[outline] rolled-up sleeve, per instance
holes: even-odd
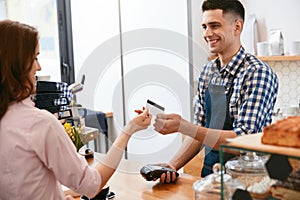
[[[278,80],[276,74],[267,66],[261,65],[257,65],[250,68],[249,73],[245,73],[247,78],[243,79],[244,84],[243,87],[243,97],[239,106],[238,113],[235,118],[234,123],[234,131],[239,135],[249,134],[261,132],[265,126],[270,124],[272,119],[273,110],[276,100],[278,89]]]

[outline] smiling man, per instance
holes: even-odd
[[[202,25],[204,38],[208,45],[210,52],[218,56],[204,66],[199,76],[196,102],[195,107],[194,124],[185,120],[179,114],[163,114],[157,115],[155,126],[155,130],[163,134],[168,134],[179,131],[183,134],[187,135],[180,149],[175,156],[168,164],[162,164],[177,170],[182,167],[199,152],[202,146],[206,148],[204,166],[202,170],[202,177],[212,173],[212,166],[219,161],[219,152],[220,144],[224,143],[228,138],[261,132],[265,126],[270,124],[272,119],[273,110],[278,90],[278,78],[271,68],[256,57],[246,52],[242,46],[240,38],[244,23],[244,17],[245,13],[243,5],[237,0],[205,0],[202,5],[203,18]],[[175,172],[171,176],[168,172],[160,177],[160,181],[168,183],[176,180]]]

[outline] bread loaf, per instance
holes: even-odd
[[[275,123],[268,126],[264,128],[262,137],[261,141],[263,144],[267,144],[280,146],[293,147],[300,148],[300,116],[290,116],[290,117],[280,120]]]

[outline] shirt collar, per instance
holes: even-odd
[[[235,54],[229,62],[223,68],[220,69],[220,60],[219,59],[219,58],[216,59],[214,64],[216,68],[218,68],[219,69],[221,74],[228,73],[229,73],[234,76],[240,65],[243,61],[246,55],[245,53],[245,49],[241,46],[240,50]]]

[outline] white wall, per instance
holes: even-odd
[[[193,0],[191,1],[192,5],[192,14],[191,12],[192,20],[192,31],[193,49],[193,57],[194,81],[197,82],[199,73],[201,69],[202,66],[206,64],[210,55],[209,51],[208,50],[207,45],[203,38],[202,31],[202,25],[201,27],[202,20],[202,16],[201,7],[203,0]],[[196,89],[196,87],[193,88]]]
[[[283,33],[285,54],[289,54],[290,50],[290,45],[291,41],[296,40],[300,40],[300,11],[299,13],[300,5],[300,0],[241,0],[245,8],[246,15],[255,14],[257,19],[258,27],[258,31],[259,41],[267,41],[269,38],[269,34],[271,29],[281,29]],[[207,47],[203,39],[202,32],[201,23],[202,19],[201,6],[203,0],[193,0],[192,14],[193,18],[192,26],[193,28],[193,40],[197,42],[197,43],[205,48]],[[206,62],[205,58],[197,52],[194,52],[194,65],[200,67]],[[194,74],[194,80],[196,78]]]
[[[82,73],[86,75],[85,89],[77,95],[78,102],[91,109],[113,111],[113,121],[114,131],[108,134],[116,136],[122,131],[125,122],[126,123],[135,116],[134,110],[146,105],[146,100],[150,99],[158,103],[166,108],[165,112],[169,113],[173,112],[180,114],[187,120],[191,120],[191,93],[188,45],[188,27],[187,0],[125,0],[120,2],[121,18],[122,41],[119,36],[119,17],[117,0],[92,0],[88,1],[72,1],[72,14],[75,66],[76,77],[80,78]],[[167,162],[174,155],[181,145],[182,139],[181,134],[159,135],[151,126],[146,130],[135,134],[128,143],[128,158],[146,163]],[[123,69],[123,80],[121,75]]]
[[[284,41],[285,54],[288,54],[290,51],[290,45],[291,41],[296,40],[300,40],[300,21],[299,23],[300,15],[300,0],[244,0],[244,4],[246,9],[246,14],[255,14],[257,17],[259,36],[260,41],[267,41],[269,37],[270,29],[281,29],[283,33]]]
[[[75,81],[77,82],[81,80],[82,73],[86,75],[86,77],[83,91],[79,92],[77,96],[78,103],[82,104],[84,107],[105,112],[114,112],[114,116],[113,120],[109,120],[111,126],[109,130],[109,141],[113,141],[123,127],[122,123],[123,119],[122,94],[120,64],[121,66],[120,55],[119,19],[118,0],[90,0],[88,1],[82,0],[71,1],[72,27],[74,56],[75,74]]]
[[[182,115],[188,120],[190,120],[191,103],[189,98],[190,94],[189,73],[188,40],[187,1],[183,0],[127,0],[121,2],[121,14],[123,38],[124,83],[126,116],[126,123],[136,114],[132,111],[143,106],[148,98],[160,104],[166,108],[165,112],[168,113],[174,112]],[[180,134],[164,135],[157,134],[150,125],[150,128],[134,135],[129,142],[128,147],[128,158],[147,163],[152,162],[167,162],[176,152],[180,146],[182,138]]]

